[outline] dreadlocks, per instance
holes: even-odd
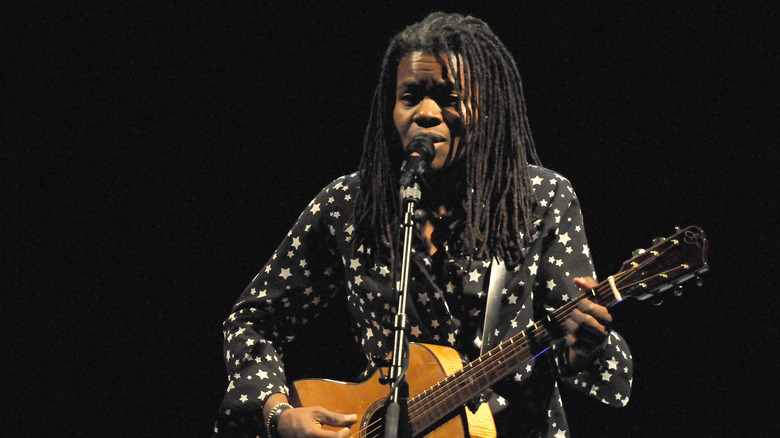
[[[520,76],[512,56],[484,22],[476,18],[455,14],[433,13],[420,22],[410,26],[393,38],[385,54],[364,140],[364,149],[360,165],[361,182],[354,215],[358,236],[357,242],[367,241],[373,248],[388,247],[392,255],[399,206],[396,177],[403,155],[400,139],[392,121],[398,65],[403,57],[412,52],[419,51],[436,55],[444,54],[455,80],[454,86],[464,105],[458,105],[458,113],[465,124],[461,147],[465,154],[461,159],[465,175],[465,185],[463,190],[465,214],[464,245],[466,254],[474,258],[499,257],[510,262],[516,260],[530,239],[531,214],[535,200],[527,170],[529,157],[535,165],[539,162],[529,128]]]

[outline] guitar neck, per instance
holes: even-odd
[[[614,297],[610,300],[611,294],[599,294],[597,290],[604,287],[604,282],[592,290],[574,299],[531,327],[517,334],[463,367],[434,386],[408,400],[409,416],[413,436],[423,431],[434,424],[440,419],[477,397],[486,389],[517,370],[520,366],[547,350],[556,341],[564,336],[561,324],[582,299],[587,298],[606,306],[615,303]]]
[[[658,243],[624,263],[619,273],[609,277],[590,290],[565,304],[525,330],[513,336],[443,380],[409,400],[409,417],[413,435],[417,435],[457,409],[472,400],[492,385],[516,371],[519,367],[550,348],[556,341],[566,336],[561,325],[582,300],[587,299],[606,307],[610,307],[628,297],[645,299],[708,271],[706,235],[699,227],[691,226]]]

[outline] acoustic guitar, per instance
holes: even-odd
[[[619,272],[552,312],[547,317],[508,339],[470,363],[462,367],[459,354],[453,349],[443,346],[413,343],[409,344],[409,364],[406,376],[409,386],[408,415],[412,436],[441,438],[464,437],[493,437],[497,434],[489,408],[485,402],[474,412],[465,408],[466,404],[478,397],[482,392],[552,346],[552,344],[563,337],[562,323],[581,300],[586,298],[608,308],[628,298],[645,300],[708,271],[707,251],[708,243],[704,231],[696,226],[689,226],[664,239],[656,239],[657,243],[624,262]],[[333,411],[358,414],[358,422],[352,426],[352,437],[368,438],[383,437],[382,423],[388,386],[380,384],[376,374],[362,383],[351,383],[322,379],[307,379],[294,382],[290,399],[294,406],[321,406]]]

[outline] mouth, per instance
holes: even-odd
[[[423,132],[418,134],[413,137],[414,138],[421,136],[426,136],[428,137],[436,144],[442,143],[448,141],[445,137],[438,134]]]

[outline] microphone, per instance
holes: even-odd
[[[433,139],[427,135],[421,135],[412,139],[406,150],[407,156],[401,168],[401,175],[399,182],[402,188],[410,187],[416,177],[422,175],[428,165],[432,161],[435,154],[435,149],[433,145]]]

